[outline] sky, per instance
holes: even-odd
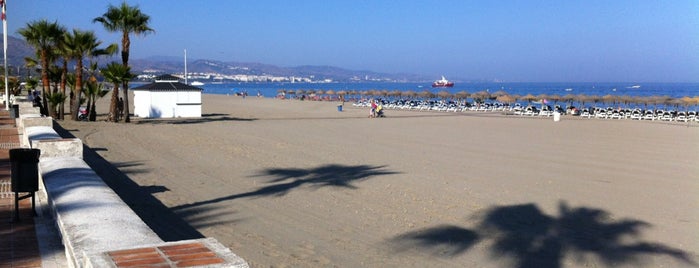
[[[579,0],[562,1],[510,0],[477,1],[473,0],[412,1],[354,0],[295,0],[291,1],[209,0],[184,1],[128,0],[127,4],[136,6],[151,17],[150,25],[156,33],[131,38],[131,59],[159,56],[183,57],[186,48],[188,60],[200,59],[271,64],[285,67],[319,65],[389,73],[408,73],[450,77],[465,80],[497,80],[511,82],[699,82],[699,0],[652,1],[648,0],[627,1]],[[29,22],[41,19],[56,21],[69,29],[93,30],[104,43],[120,43],[120,34],[106,32],[100,25],[91,21],[105,13],[109,4],[120,5],[123,1],[89,0],[7,0],[8,34],[14,35]]]

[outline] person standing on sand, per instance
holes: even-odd
[[[120,97],[117,104],[117,121],[121,118],[123,117],[124,107],[124,103],[123,98]]]

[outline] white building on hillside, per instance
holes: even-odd
[[[178,82],[178,78],[170,75],[164,75],[156,78],[154,83],[149,84],[133,88],[134,96],[134,115],[138,117],[147,118],[156,118],[201,117],[201,93],[203,89]]]

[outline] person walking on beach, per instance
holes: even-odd
[[[376,111],[377,105],[375,100],[373,98],[371,101],[371,105],[370,116],[368,117],[372,118],[376,117]]]

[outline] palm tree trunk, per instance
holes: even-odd
[[[78,115],[78,113],[80,105],[80,98],[82,91],[82,86],[83,64],[82,59],[78,59],[76,63],[76,71],[75,86],[74,103],[74,107],[71,108],[71,117],[74,121],[78,121],[79,120]]]
[[[91,104],[89,107],[88,121],[96,121],[96,106],[95,101],[96,103],[96,97],[93,96],[91,99],[92,99]]]
[[[118,122],[117,119],[118,119],[117,114],[117,106],[119,91],[119,85],[115,83],[110,102],[110,106],[108,118],[108,121],[113,122]]]
[[[41,71],[42,83],[42,102],[43,107],[47,107],[47,95],[48,87],[50,87],[49,83],[50,83],[48,75],[48,62],[47,53],[44,49],[41,52],[41,63],[42,67]],[[44,114],[44,110],[40,107],[40,113]]]
[[[128,33],[124,30],[122,40],[122,62],[125,67],[128,67],[128,63],[130,51],[130,39]],[[123,81],[123,88],[124,110],[124,122],[129,124],[130,120],[130,116],[128,86],[128,81]]]
[[[124,121],[125,123],[129,123],[130,122],[130,118],[129,113],[130,115],[129,104],[129,99],[128,86],[128,82],[124,82],[123,87],[122,93],[124,97],[123,96],[124,102],[123,100],[124,106]]]

